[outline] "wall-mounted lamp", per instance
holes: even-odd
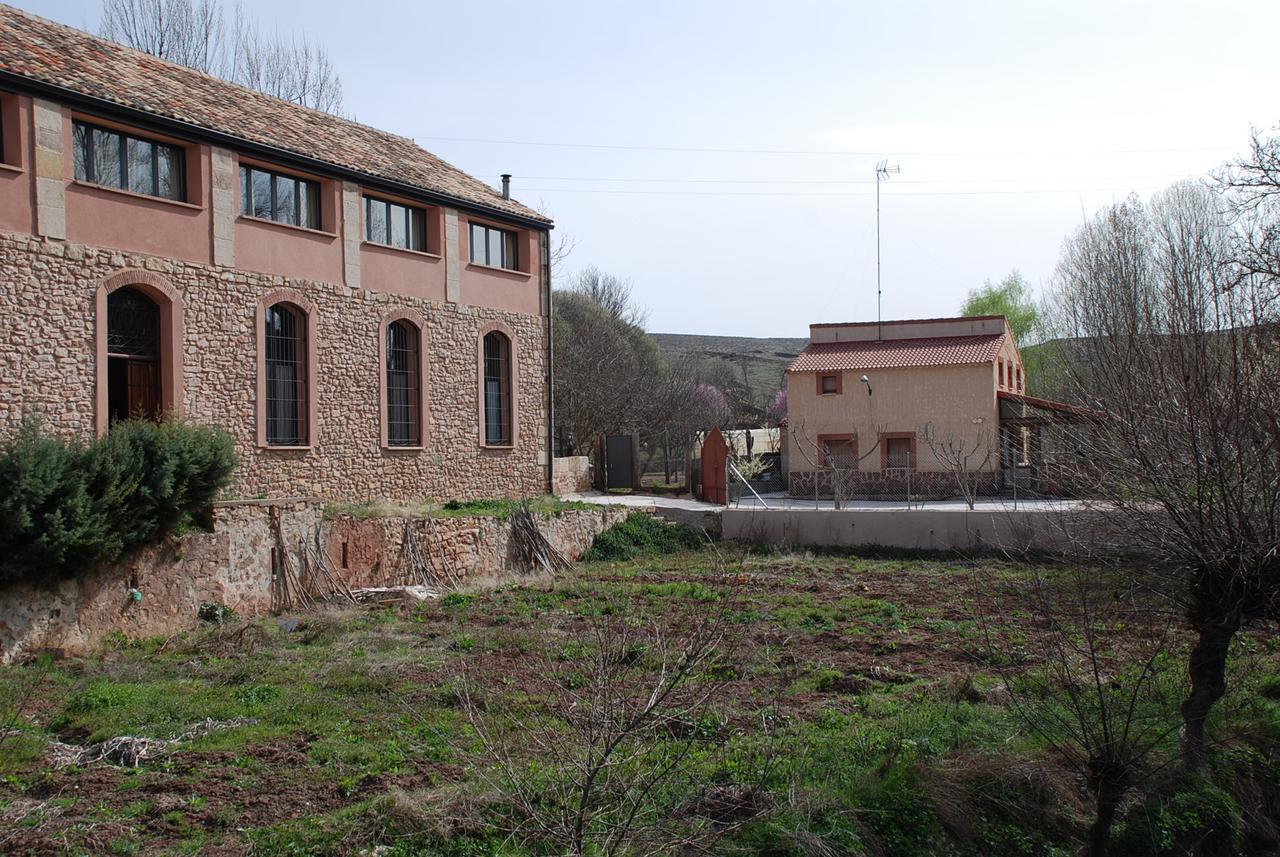
[[[867,388],[868,395],[870,396],[872,393],[872,389],[869,378],[866,374],[863,374],[860,379],[861,383],[865,384]]]

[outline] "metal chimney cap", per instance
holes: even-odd
[[[502,188],[502,197],[505,199],[510,199],[510,190],[511,174],[501,174]]]

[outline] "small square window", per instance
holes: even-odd
[[[831,394],[835,394],[839,392],[839,377],[835,375],[823,375],[821,378],[821,391],[823,395]]]

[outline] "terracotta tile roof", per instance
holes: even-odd
[[[788,372],[811,372],[914,367],[985,363],[995,359],[1004,340],[1004,334],[904,339],[811,343],[788,367]]]
[[[0,4],[0,70],[75,93],[274,148],[356,172],[425,190],[484,208],[550,223],[548,218],[513,200],[504,200],[499,192],[416,145],[412,140],[262,94]]]

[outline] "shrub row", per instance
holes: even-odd
[[[172,420],[159,423],[137,420],[114,423],[108,435],[90,442],[63,439],[44,432],[35,422],[27,422],[12,439],[0,446],[0,585],[23,581],[51,582],[83,573],[102,563],[117,560],[129,549],[153,542],[208,507],[228,481],[237,461],[231,438],[225,431]]]

